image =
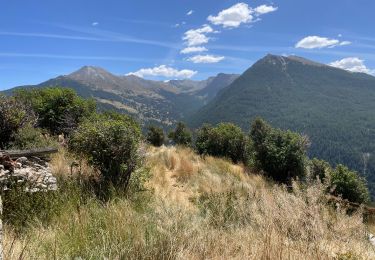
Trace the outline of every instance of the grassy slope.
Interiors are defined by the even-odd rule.
[[[360,259],[375,259],[375,251],[366,239],[366,228],[359,213],[349,216],[340,211],[334,211],[325,205],[322,193],[322,187],[315,186],[303,191],[296,184],[293,193],[269,182],[260,176],[246,173],[243,167],[212,157],[201,158],[187,148],[148,148],[146,152],[145,168],[149,168],[151,176],[146,185],[149,190],[128,200],[124,199],[117,199],[105,204],[99,202],[93,198],[78,206],[73,199],[65,202],[64,210],[47,228],[36,223],[26,235],[20,238],[8,230],[5,234],[6,239],[5,252],[9,258],[18,258],[21,252],[25,258],[49,259],[55,257],[59,259],[69,259],[80,256],[84,259],[257,259],[332,259],[338,256],[356,256]],[[69,170],[69,159],[65,154],[59,154],[53,161],[55,172],[65,178]],[[90,171],[84,167],[84,172]]]

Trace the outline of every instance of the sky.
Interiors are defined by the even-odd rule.
[[[66,75],[86,65],[98,66],[118,75],[135,75],[148,79],[166,80],[188,78],[198,80],[221,73],[242,73],[258,60],[269,53],[279,55],[296,55],[355,72],[375,74],[375,1],[371,0],[281,0],[269,1],[259,0],[243,1],[221,0],[160,0],[156,1],[144,0],[90,0],[0,0],[0,90],[27,84],[36,84],[60,75]]]

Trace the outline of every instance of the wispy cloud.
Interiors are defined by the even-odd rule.
[[[63,29],[69,30],[75,32],[87,34],[91,36],[94,36],[102,38],[107,39],[114,42],[123,42],[143,44],[151,45],[169,48],[178,48],[178,45],[174,43],[165,42],[161,41],[144,39],[132,36],[127,35],[120,33],[101,29],[95,28],[89,28],[85,27],[68,25],[63,24],[59,24],[55,26],[57,26]]]
[[[95,28],[90,28],[74,26],[64,25],[59,25],[59,27],[76,33],[87,34],[83,36],[59,34],[55,34],[34,32],[31,33],[27,32],[18,32],[0,31],[0,35],[7,36],[27,37],[44,38],[58,39],[75,40],[92,41],[115,42],[121,42],[141,44],[150,45],[168,48],[173,48],[177,49],[180,48],[180,44],[153,40],[144,39],[110,31],[102,30]]]
[[[204,47],[200,46],[194,46],[190,47],[187,47],[181,50],[180,52],[181,54],[185,54],[197,52],[201,52],[208,51],[208,49]]]
[[[193,14],[194,12],[194,10],[189,10],[191,11],[188,11],[186,15],[189,16]]]
[[[118,56],[91,56],[69,55],[50,54],[44,53],[22,53],[4,52],[0,52],[0,57],[24,58],[36,58],[57,59],[82,60],[98,60],[119,61],[123,61],[144,62],[157,62],[157,60],[153,60],[141,58],[120,57]]]
[[[99,38],[97,37],[79,36],[69,35],[59,34],[39,33],[32,33],[18,32],[0,31],[0,35],[7,36],[11,36],[28,37],[45,38],[60,39],[75,40],[94,41],[110,41],[110,39]]]
[[[225,58],[224,56],[206,55],[198,55],[191,57],[186,60],[190,61],[194,63],[217,63],[221,61]]]
[[[99,22],[94,22],[93,21],[92,26],[98,26],[99,24]]]

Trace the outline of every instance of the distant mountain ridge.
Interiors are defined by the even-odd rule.
[[[28,86],[21,86],[3,92],[10,93],[15,89],[20,88],[57,86],[73,88],[82,96],[94,98],[98,102],[100,109],[114,109],[134,116],[146,124],[153,123],[171,127],[175,122],[185,119],[189,115],[196,111],[215,96],[218,91],[233,82],[234,79],[240,75],[232,74],[220,74],[214,77],[199,81],[189,80],[172,80],[168,82],[148,80],[132,75],[115,75],[99,67],[89,66],[85,66],[67,75],[59,76],[36,85]],[[215,82],[216,77],[221,79]],[[207,87],[207,93],[204,91]]]
[[[198,127],[204,123],[234,122],[245,129],[249,129],[250,123],[255,117],[260,116],[270,122],[273,126],[296,131],[308,135],[311,140],[310,156],[315,156],[329,161],[333,164],[343,163],[365,175],[371,184],[372,195],[375,195],[375,77],[362,73],[354,73],[294,56],[287,57],[274,55],[267,55],[252,66],[247,70],[231,84],[220,91],[213,100],[190,117],[189,122],[192,127]],[[370,159],[364,163],[363,155],[370,152]]]

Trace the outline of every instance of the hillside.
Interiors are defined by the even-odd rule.
[[[190,118],[191,126],[198,127],[205,122],[214,124],[225,121],[237,123],[245,129],[249,129],[250,123],[255,117],[260,116],[276,127],[293,130],[308,135],[312,143],[310,150],[310,157],[318,157],[329,161],[334,164],[343,163],[357,170],[368,178],[373,196],[375,189],[375,145],[373,141],[375,137],[375,78],[369,75],[360,73],[353,73],[294,56],[288,57],[268,55],[257,62],[229,86],[220,91],[214,99]]]
[[[220,74],[202,81],[186,80],[174,80],[167,82],[148,80],[132,75],[126,76],[121,76],[115,75],[99,67],[85,66],[80,69],[68,75],[60,76],[32,86],[21,86],[4,92],[10,94],[15,89],[21,88],[59,86],[72,88],[85,98],[92,97],[97,101],[101,109],[110,109],[129,114],[137,118],[142,122],[159,124],[163,126],[167,127],[173,124],[177,121],[183,120],[197,110],[214,97],[219,90],[229,85],[239,75],[231,74]]]
[[[322,186],[312,186],[304,190],[295,185],[293,193],[266,180],[262,176],[249,173],[240,165],[235,165],[223,160],[208,156],[203,158],[186,148],[166,147],[157,148],[147,147],[145,151],[144,167],[135,173],[139,180],[146,180],[144,187],[129,198],[120,197],[106,203],[98,200],[91,194],[87,197],[71,183],[70,170],[72,159],[66,152],[62,151],[54,157],[51,163],[54,174],[58,175],[60,183],[64,183],[59,191],[63,198],[63,211],[54,218],[50,225],[46,226],[38,222],[30,224],[30,230],[23,236],[17,236],[6,228],[5,239],[5,256],[9,259],[18,259],[22,257],[28,259],[50,259],[52,253],[56,259],[80,258],[85,259],[280,259],[371,259],[375,258],[373,246],[367,240],[367,228],[362,222],[361,214],[348,215],[342,210],[333,211],[325,202]],[[82,178],[86,178],[93,171],[84,164]]]

